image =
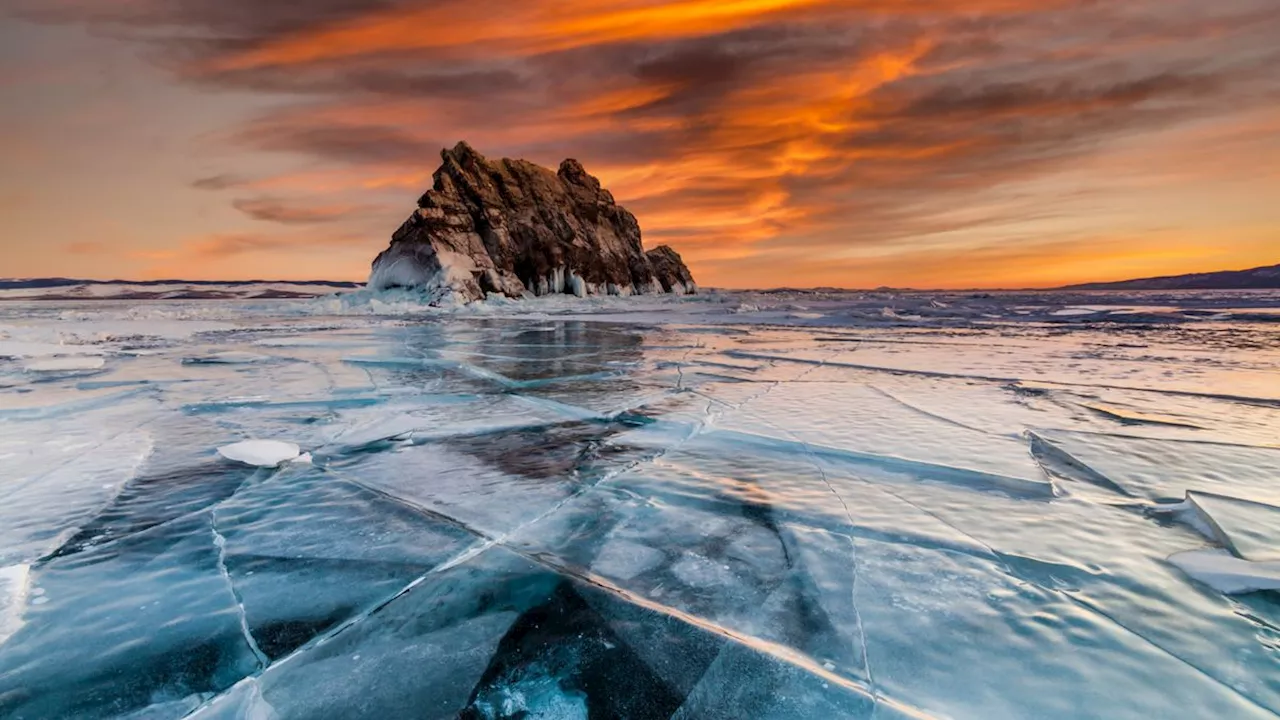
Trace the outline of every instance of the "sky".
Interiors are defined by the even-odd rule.
[[[0,0],[0,277],[360,280],[431,181],[442,148],[464,140],[489,157],[520,157],[553,167],[566,156],[580,159],[640,221],[647,247],[668,243],[683,255],[702,285],[722,287],[1033,287],[1280,264],[1280,2],[1265,0],[311,0]]]

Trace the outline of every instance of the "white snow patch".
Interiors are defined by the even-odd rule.
[[[248,465],[260,467],[275,467],[287,462],[297,460],[302,453],[298,445],[289,442],[270,440],[249,440],[221,447],[217,449],[218,454],[227,459]]]

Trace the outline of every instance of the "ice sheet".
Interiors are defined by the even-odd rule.
[[[411,294],[362,292],[313,300],[2,302],[0,317],[0,716],[203,718],[421,717],[884,718],[1275,717],[1280,710],[1280,610],[1273,590],[1280,463],[1280,333],[1274,296],[836,293],[709,293],[691,298],[551,299],[430,308]],[[258,439],[292,444],[257,467],[220,459],[215,450]],[[28,371],[47,360],[62,370]]]

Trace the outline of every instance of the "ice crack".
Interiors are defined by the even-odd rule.
[[[249,628],[246,610],[242,598],[236,589],[225,562],[226,550],[226,538],[217,530],[216,509],[210,513],[210,526],[214,539],[214,543],[218,550],[217,563],[218,570],[225,581],[237,608],[242,633],[246,642],[263,670],[271,663],[258,645]]]

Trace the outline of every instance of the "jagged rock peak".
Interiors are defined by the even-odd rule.
[[[694,293],[698,287],[677,252],[665,246],[644,252],[638,222],[576,159],[565,159],[556,172],[525,160],[489,160],[464,141],[441,152],[442,164],[433,175],[433,187],[419,199],[417,211],[393,234],[391,246],[375,258],[368,286],[378,290],[393,287],[420,287],[440,291],[465,302],[484,298],[488,292],[514,297],[555,293],[575,294]]]

